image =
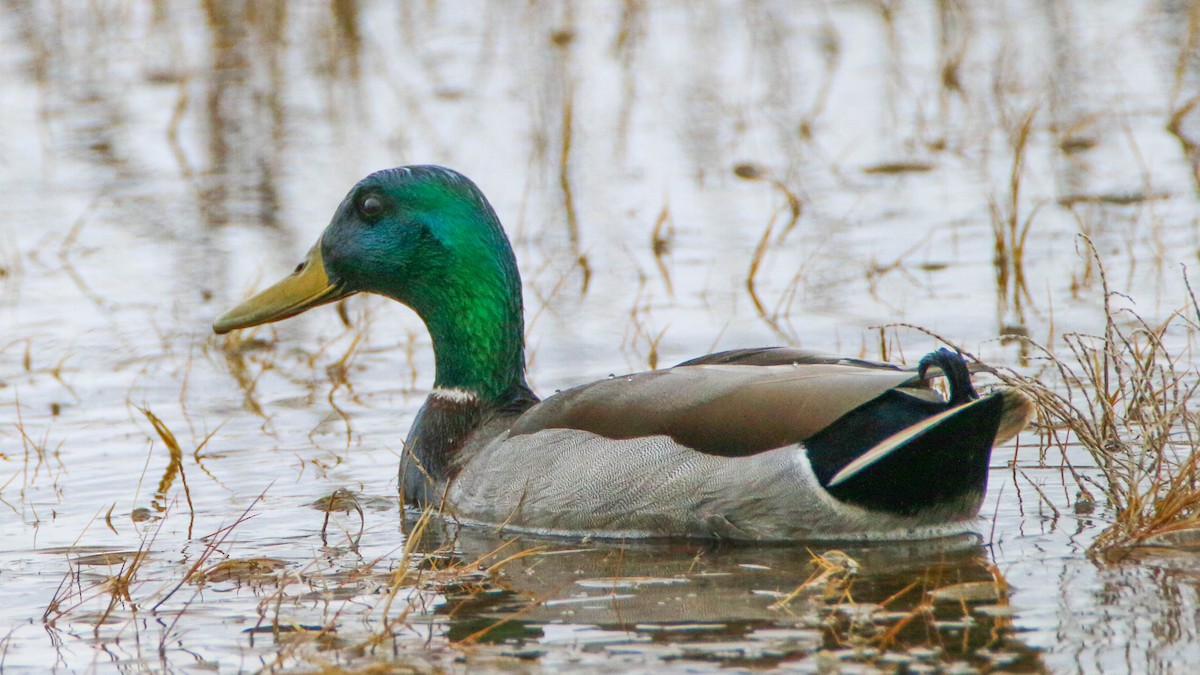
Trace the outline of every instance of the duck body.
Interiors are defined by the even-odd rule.
[[[954,405],[939,398],[916,373],[885,364],[832,357],[802,350],[773,348],[716,354],[669,369],[616,377],[568,390],[521,410],[484,412],[467,394],[436,392],[428,399],[407,445],[415,450],[402,468],[403,492],[411,502],[450,505],[459,520],[542,534],[623,537],[683,536],[757,540],[914,538],[959,531],[976,516],[983,497],[991,448],[1003,416],[1003,393]],[[931,419],[926,429],[833,486],[835,477],[872,448]],[[950,370],[964,364],[956,354],[934,353]],[[850,399],[861,401],[853,415],[842,409]],[[734,356],[758,361],[754,364],[728,362]],[[441,465],[434,458],[453,458]]]
[[[1016,434],[1027,423],[1032,406],[1021,393],[1005,389],[979,398],[962,357],[945,349],[930,353],[917,370],[787,348],[745,349],[704,356],[667,369],[605,379],[540,400],[525,383],[520,280],[512,250],[490,205],[470,180],[443,167],[419,166],[381,171],[360,181],[341,204],[320,241],[292,275],[217,319],[217,332],[278,320],[359,291],[378,292],[407,304],[423,318],[433,338],[437,369],[433,388],[409,432],[401,464],[400,487],[404,502],[441,507],[462,522],[551,535],[618,537],[710,537],[758,540],[909,538],[949,533],[970,527],[983,499],[992,445]],[[928,385],[931,374],[947,378],[949,396],[945,399]]]

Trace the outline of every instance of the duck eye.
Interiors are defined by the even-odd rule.
[[[382,201],[378,196],[372,195],[368,195],[360,200],[358,208],[361,215],[368,218],[374,218],[380,215],[383,210],[383,205]]]

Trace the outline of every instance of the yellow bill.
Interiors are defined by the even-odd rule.
[[[235,330],[286,319],[314,307],[335,301],[351,294],[340,286],[332,283],[324,269],[319,242],[309,252],[304,260],[292,274],[218,317],[212,326],[215,333],[222,334]]]

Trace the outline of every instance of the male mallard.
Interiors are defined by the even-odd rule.
[[[742,539],[885,538],[920,536],[961,527],[979,513],[992,445],[1015,435],[1028,421],[1032,404],[1016,390],[976,396],[963,357],[944,349],[925,356],[916,372],[881,363],[825,356],[791,348],[735,350],[697,358],[672,368],[608,379],[559,393],[540,402],[525,382],[521,282],[512,249],[493,209],[478,188],[461,174],[438,166],[410,166],[376,172],[358,183],[341,203],[320,239],[290,276],[219,317],[212,328],[219,333],[283,319],[361,291],[376,292],[408,305],[423,319],[431,335],[436,359],[435,382],[408,435],[401,470],[402,497],[410,503],[447,505],[459,520],[539,533],[614,537],[707,536]],[[926,384],[930,367],[948,377],[948,401]]]

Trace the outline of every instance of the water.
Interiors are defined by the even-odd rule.
[[[0,16],[0,661],[5,669],[67,671],[318,669],[393,660],[419,670],[1177,671],[1197,658],[1195,555],[1175,549],[1108,564],[1086,553],[1113,515],[1103,502],[1090,514],[1076,514],[1076,482],[1060,467],[1060,451],[1039,464],[1035,433],[997,451],[977,534],[965,539],[844,550],[856,564],[826,570],[812,561],[840,546],[715,547],[694,543],[573,542],[432,529],[408,552],[395,496],[397,450],[432,379],[432,353],[419,318],[388,301],[366,297],[233,337],[210,334],[211,319],[253,290],[292,270],[347,189],[371,170],[406,163],[442,163],[472,176],[495,205],[513,240],[525,282],[531,384],[541,393],[718,349],[779,343],[879,357],[881,334],[893,322],[926,326],[992,363],[1047,374],[1045,362],[1000,332],[1020,330],[1042,343],[1104,327],[1096,269],[1079,234],[1090,237],[1113,287],[1148,320],[1185,306],[1179,264],[1193,264],[1199,251],[1194,172],[1181,139],[1194,138],[1195,36],[1184,4],[1007,3],[8,3]],[[993,222],[1029,224],[1021,273],[998,274]],[[891,327],[882,334],[889,358],[913,361],[938,344],[920,331]],[[934,589],[1001,589],[994,598],[934,602]],[[179,475],[144,409],[157,416],[180,444]],[[1015,200],[1010,180],[1022,122],[1032,115]]]

